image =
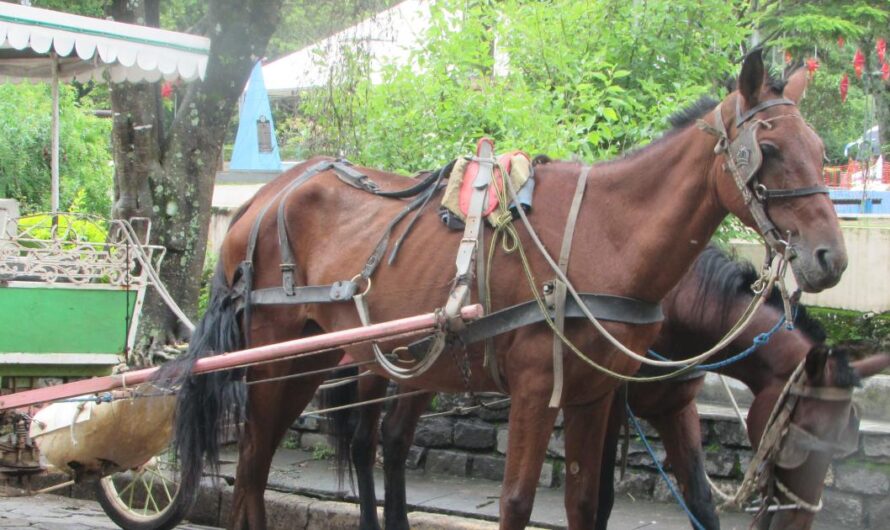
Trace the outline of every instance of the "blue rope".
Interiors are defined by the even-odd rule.
[[[689,509],[684,500],[675,487],[673,483],[667,475],[649,443],[628,403],[625,404],[627,415],[646,449],[653,461],[659,473],[679,505],[683,510],[696,530],[706,530]]]
[[[113,400],[112,394],[109,392],[93,397],[73,398],[62,400],[57,401],[63,403],[93,402],[97,403],[110,402]]]
[[[769,342],[771,338],[782,326],[786,321],[784,313],[775,325],[767,332],[761,333],[754,338],[751,346],[739,353],[724,360],[713,363],[699,365],[694,369],[700,371],[714,371],[742,360],[749,356],[761,347]],[[665,357],[650,349],[647,353],[658,360],[667,361],[673,361]],[[793,329],[793,324],[790,324],[786,329]],[[796,319],[797,307],[795,307],[794,311]]]

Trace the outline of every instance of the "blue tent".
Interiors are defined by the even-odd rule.
[[[281,161],[279,153],[271,110],[262,72],[262,65],[258,62],[252,71],[248,87],[241,106],[239,126],[229,167],[232,170],[261,171],[281,171]]]

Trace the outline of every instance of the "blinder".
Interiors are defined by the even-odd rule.
[[[784,469],[795,469],[804,463],[811,452],[820,452],[829,454],[833,458],[843,458],[857,451],[859,444],[859,419],[858,414],[853,414],[847,427],[837,441],[832,442],[823,440],[795,424],[790,424],[787,432],[775,461],[776,465]]]

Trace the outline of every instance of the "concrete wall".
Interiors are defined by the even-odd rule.
[[[848,267],[839,284],[833,288],[817,294],[805,293],[801,301],[808,305],[864,311],[885,312],[890,310],[890,220],[877,220],[869,221],[864,219],[854,224],[844,224],[842,228],[849,259]],[[733,247],[739,256],[750,260],[757,265],[763,261],[763,247],[762,243],[744,242],[734,242]],[[789,287],[796,286],[789,271]]]
[[[467,413],[426,418],[420,421],[407,461],[408,469],[420,469],[429,474],[457,476],[496,481],[503,481],[506,458],[509,406],[502,405]],[[890,514],[890,424],[864,421],[858,450],[845,459],[834,461],[828,474],[823,498],[825,507],[816,520],[830,528],[842,526],[851,529],[884,529]],[[753,455],[751,446],[730,409],[711,405],[700,405],[701,427],[706,471],[713,481],[728,494],[734,494]],[[674,502],[666,485],[659,476],[652,459],[634,433],[629,444],[627,473],[622,480],[616,468],[616,495],[665,502]],[[561,413],[548,445],[546,458],[538,486],[558,488],[565,483],[565,445]],[[298,422],[290,433],[290,442],[311,452],[327,444],[323,421],[309,417]],[[468,406],[473,403],[465,397],[438,395],[436,410],[448,410],[457,405]],[[645,434],[659,459],[663,461],[666,453],[656,431],[641,420]]]

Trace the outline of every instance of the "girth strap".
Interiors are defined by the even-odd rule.
[[[567,269],[570,257],[574,232],[584,193],[586,189],[587,178],[592,166],[583,166],[580,171],[577,184],[567,218],[558,265],[563,274],[567,274]],[[558,335],[554,334],[553,339],[553,375],[554,383],[549,405],[552,409],[560,407],[563,390],[564,375],[563,366],[563,341]],[[561,334],[564,330],[566,293],[567,289],[565,283],[557,279],[553,281],[554,287],[554,299],[555,313],[554,324]]]
[[[467,324],[464,329],[455,333],[463,344],[472,344],[507,332],[545,321],[536,300],[529,301],[496,311]],[[635,299],[612,295],[580,293],[580,296],[588,310],[598,319],[633,324],[649,324],[661,322],[664,317],[660,305]],[[565,306],[565,318],[587,318],[573,298],[567,298]],[[427,337],[409,345],[409,351],[416,356],[423,356],[429,346],[432,337]],[[555,316],[552,309],[549,316]]]

